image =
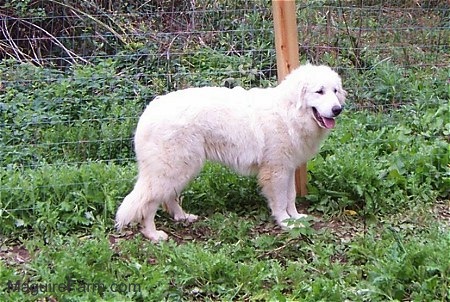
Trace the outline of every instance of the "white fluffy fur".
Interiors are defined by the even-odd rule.
[[[298,68],[276,87],[263,89],[257,88],[246,90],[240,87],[232,89],[217,87],[189,88],[158,97],[150,103],[140,118],[135,135],[135,147],[139,171],[138,179],[132,192],[125,198],[116,215],[116,225],[119,230],[133,221],[141,223],[143,235],[154,241],[168,239],[165,232],[156,230],[154,219],[157,210],[162,203],[175,220],[195,221],[197,216],[185,213],[176,200],[188,182],[198,174],[206,160],[220,162],[245,175],[256,174],[273,216],[279,225],[287,227],[286,219],[303,217],[297,211],[295,204],[295,195],[294,174],[296,167],[306,162],[316,154],[323,139],[329,131],[317,119],[328,118],[334,127],[334,117],[339,114],[347,93],[343,90],[340,77],[328,67],[307,64]],[[315,110],[319,117],[313,115]]]

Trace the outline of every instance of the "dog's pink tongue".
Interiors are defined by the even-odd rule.
[[[329,118],[323,117],[323,121],[325,126],[327,129],[331,129],[335,127],[335,119],[331,118]]]

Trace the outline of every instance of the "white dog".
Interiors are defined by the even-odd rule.
[[[150,103],[140,118],[135,135],[135,147],[139,171],[138,179],[132,192],[125,198],[116,215],[116,225],[119,230],[131,222],[140,222],[142,234],[153,241],[165,240],[169,237],[164,231],[156,230],[154,219],[157,210],[162,203],[176,221],[182,220],[195,221],[198,216],[184,212],[177,200],[184,187],[199,173],[206,160],[222,163],[242,174],[256,174],[273,216],[279,225],[286,228],[288,219],[296,219],[306,216],[298,213],[295,204],[295,171],[298,166],[305,163],[317,153],[321,142],[335,125],[335,119],[342,111],[346,93],[342,86],[340,77],[327,66],[314,66],[309,64],[297,68],[276,87],[263,89],[257,88],[246,90],[240,87],[232,89],[217,87],[189,88],[158,97]]]

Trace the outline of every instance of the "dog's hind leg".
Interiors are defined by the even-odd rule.
[[[164,206],[168,213],[173,217],[175,221],[182,221],[193,222],[197,220],[199,216],[192,214],[186,213],[182,208],[177,199],[171,199],[171,200],[164,203]]]
[[[141,233],[147,238],[154,242],[158,242],[162,240],[167,240],[168,236],[164,231],[156,230],[156,228],[154,220],[156,213],[159,207],[159,203],[157,202],[150,202],[147,207],[146,215],[145,216],[141,223],[142,228],[141,229]]]
[[[117,211],[116,218],[116,226],[119,230],[133,221],[140,222],[142,227],[141,232],[144,236],[153,241],[166,240],[168,236],[164,232],[156,230],[154,220],[156,212],[161,202],[156,199],[154,195],[154,191],[152,188],[150,179],[141,176],[136,183],[134,189],[127,195]]]
[[[153,199],[159,202],[150,202],[144,215],[145,216],[141,223],[142,227],[141,231],[143,235],[153,241],[167,240],[168,236],[165,232],[156,230],[154,220],[155,215],[160,203],[163,204],[164,207],[176,221],[185,220],[191,222],[195,221],[198,217],[195,215],[186,213],[177,201],[177,197],[187,184],[200,170],[202,166],[201,158],[196,160],[184,157],[173,158],[170,166],[165,167],[158,172],[157,175],[163,175],[163,177],[156,176],[152,184]]]
[[[182,189],[185,183],[161,182],[158,183],[162,186],[155,190],[158,194],[155,199],[162,202],[163,206],[176,221],[185,220],[191,222],[195,221],[198,217],[195,215],[186,213],[177,201],[175,192]],[[141,233],[146,237],[152,241],[155,242],[168,239],[168,235],[163,231],[157,230],[155,225],[154,218],[161,202],[157,202],[153,200],[148,203],[141,225],[142,226]],[[178,187],[172,189],[174,190],[169,189],[170,185]],[[166,190],[161,189],[166,187]]]
[[[188,160],[179,160],[174,162],[174,166],[175,168],[170,171],[166,171],[166,176],[164,179],[166,190],[174,193],[169,197],[171,198],[164,199],[163,208],[172,216],[175,221],[182,221],[193,222],[197,220],[199,216],[192,214],[190,214],[184,211],[179,201],[182,199],[177,198],[184,188],[189,182],[192,178],[198,174],[201,169],[202,165],[202,161]]]

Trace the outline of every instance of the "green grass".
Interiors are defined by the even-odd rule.
[[[264,200],[259,194],[255,179],[241,177],[218,165],[209,164],[183,194],[184,208],[203,217],[195,224],[174,223],[163,211],[157,217],[158,226],[170,234],[170,241],[155,245],[130,231],[117,235],[113,229],[113,219],[117,206],[132,187],[136,173],[134,165],[121,165],[110,162],[61,163],[45,164],[32,168],[9,167],[1,172],[1,188],[0,193],[2,232],[0,283],[3,289],[20,284],[22,290],[2,290],[0,299],[29,301],[52,297],[58,300],[81,301],[102,299],[106,301],[127,300],[141,301],[220,300],[387,301],[446,301],[450,293],[449,226],[445,219],[448,207],[449,170],[445,127],[438,121],[448,115],[448,107],[439,105],[435,107],[410,106],[396,112],[374,114],[368,111],[346,113],[339,121],[337,129],[325,143],[319,155],[309,163],[310,195],[298,202],[309,202],[308,210],[316,217],[305,228],[283,233],[273,222]],[[431,212],[437,200],[445,200],[438,215]],[[68,279],[72,284],[72,292],[63,292],[54,286],[67,286]],[[413,122],[401,118],[408,114]],[[390,123],[381,124],[389,117]]]
[[[24,282],[30,285],[43,284],[67,284],[68,279],[78,282],[71,293],[62,293],[57,290],[43,293],[23,292],[1,292],[2,300],[30,300],[52,296],[57,299],[76,301],[96,300],[100,298],[107,301],[120,300],[150,301],[171,300],[295,300],[318,301],[378,301],[410,299],[414,301],[446,301],[450,280],[450,264],[448,258],[450,239],[448,231],[432,220],[432,216],[410,212],[399,221],[394,218],[362,228],[344,224],[336,228],[326,227],[308,236],[297,236],[293,234],[272,231],[268,235],[261,228],[260,221],[249,215],[239,217],[232,213],[213,215],[191,226],[189,231],[196,238],[177,241],[172,240],[157,245],[151,244],[140,236],[125,239],[114,237],[103,231],[94,231],[87,235],[74,234],[53,236],[47,244],[36,237],[25,242],[31,257],[24,263],[18,263],[12,259],[2,262],[0,277],[3,287],[7,287],[7,282]],[[163,227],[179,233],[185,232],[186,225],[166,226],[164,221]],[[103,284],[104,288],[83,292],[91,284]],[[115,292],[116,287],[124,288],[124,292]]]

